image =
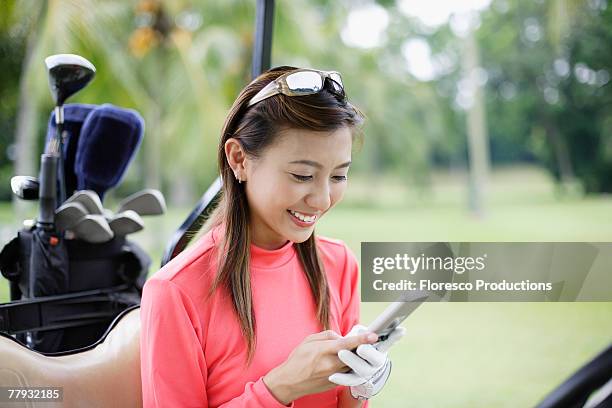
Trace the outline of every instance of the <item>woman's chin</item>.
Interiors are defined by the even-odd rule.
[[[313,227],[306,229],[294,230],[290,232],[287,236],[287,239],[295,243],[302,243],[308,240],[314,231]]]

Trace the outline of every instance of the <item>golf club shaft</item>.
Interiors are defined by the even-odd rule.
[[[66,199],[66,191],[64,171],[63,156],[63,137],[64,113],[64,106],[60,105],[55,107],[56,129],[56,134],[58,150],[59,161],[57,169],[57,177],[59,181],[59,195],[58,206],[62,204]]]

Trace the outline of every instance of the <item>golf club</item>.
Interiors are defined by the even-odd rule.
[[[114,234],[104,216],[97,214],[88,214],[81,218],[71,229],[77,238],[90,243],[100,243],[107,242],[113,238]]]
[[[37,200],[39,196],[39,182],[37,178],[29,176],[15,176],[11,178],[11,188],[14,194],[18,197],[23,200]]]
[[[76,151],[73,167],[76,185],[75,190],[94,190],[103,202],[106,191],[119,184],[142,142],[144,129],[144,120],[137,111],[119,107],[109,104],[104,104],[92,110],[83,121]],[[67,119],[72,105],[65,105]],[[69,182],[67,169],[66,182]]]
[[[166,204],[163,195],[160,191],[153,189],[145,189],[127,197],[120,202],[117,212],[118,214],[127,210],[132,210],[142,216],[151,215],[160,215],[166,212]]]
[[[135,211],[131,210],[127,210],[125,211],[114,215],[109,224],[109,225],[115,236],[124,236],[142,230],[144,227],[144,223],[142,219]]]
[[[58,230],[63,231],[71,228],[76,225],[79,220],[87,215],[87,210],[84,205],[79,202],[69,202],[65,203],[58,208],[55,213],[55,224]]]
[[[74,193],[71,197],[67,199],[65,203],[78,202],[84,206],[88,214],[100,215],[104,215],[104,209],[102,205],[101,201],[98,195],[94,191],[88,190],[81,190]]]
[[[62,204],[66,197],[66,192],[65,181],[63,171],[63,143],[62,136],[64,119],[63,104],[69,97],[77,92],[87,85],[93,77],[96,71],[92,63],[80,56],[72,54],[58,54],[47,57],[45,61],[51,93],[55,103],[56,134],[55,143],[49,143],[47,153],[52,154],[57,154],[59,157],[59,163],[55,174],[59,180],[60,189],[59,194],[59,203]]]

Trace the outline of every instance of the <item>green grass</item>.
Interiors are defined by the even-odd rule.
[[[394,365],[390,381],[383,392],[372,401],[372,407],[527,407],[535,405],[545,394],[587,360],[612,341],[612,303],[443,303],[423,305],[405,324],[408,330],[407,336],[391,352]],[[537,169],[523,167],[496,170],[487,189],[484,217],[472,217],[466,209],[465,175],[434,175],[430,191],[420,191],[396,176],[377,179],[352,178],[345,201],[319,221],[316,233],[342,239],[359,255],[361,241],[612,241],[612,198],[608,196],[582,197],[575,193],[559,196],[547,176]],[[133,237],[152,255],[154,267],[158,265],[166,242],[190,210],[171,208],[168,215],[157,219],[146,219],[146,230]],[[0,205],[0,226],[4,230],[2,240],[10,238],[10,228],[14,232],[17,218],[8,204]],[[387,305],[380,303],[363,303],[362,320],[366,325]],[[3,281],[0,287],[0,301],[9,298]]]

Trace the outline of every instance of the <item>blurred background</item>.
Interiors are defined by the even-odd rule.
[[[318,224],[317,233],[343,239],[359,257],[361,241],[612,241],[612,4],[605,0],[459,0],[390,0],[370,1],[276,0],[271,65],[307,66],[341,71],[349,98],[367,115],[363,145],[355,151],[345,200]],[[123,182],[106,196],[104,206],[113,209],[120,199],[143,188],[158,188],[165,194],[169,211],[163,217],[145,219],[145,230],[132,236],[152,255],[154,274],[169,239],[217,175],[215,157],[219,133],[225,114],[241,88],[249,81],[256,0],[174,1],[148,0],[2,0],[0,22],[0,245],[12,239],[24,219],[36,217],[36,205],[13,200],[9,180],[12,175],[36,175],[48,119],[52,108],[43,59],[55,53],[77,53],[92,61],[98,70],[93,82],[69,102],[109,103],[138,110],[147,122],[144,141]],[[391,352],[395,363],[389,386],[371,405],[383,407],[530,407],[587,360],[612,341],[612,303],[425,304],[405,323],[409,335]],[[364,325],[383,309],[385,304],[363,303],[362,310]],[[0,284],[0,303],[10,299],[4,279]]]

